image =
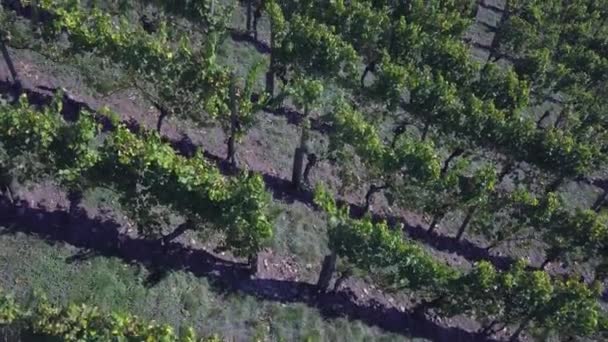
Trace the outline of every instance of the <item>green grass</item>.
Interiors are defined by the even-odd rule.
[[[205,278],[198,278],[188,272],[173,272],[153,287],[147,288],[143,283],[149,271],[139,265],[129,265],[116,258],[96,257],[77,262],[70,263],[65,260],[79,251],[75,247],[59,243],[52,245],[35,237],[19,233],[9,233],[0,226],[0,286],[14,293],[21,300],[27,300],[36,291],[45,293],[51,301],[56,303],[85,302],[107,310],[128,311],[160,322],[172,324],[177,328],[191,326],[205,334],[219,334],[231,340],[248,341],[258,337],[262,340],[283,341],[307,340],[312,341],[363,341],[384,340],[389,341],[408,340],[401,336],[383,333],[358,321],[350,321],[343,319],[325,320],[318,311],[303,304],[288,304],[259,300],[251,296],[240,294],[218,294]]]
[[[294,255],[299,264],[305,265],[310,263],[315,270],[323,258],[328,252],[327,243],[326,222],[320,217],[318,213],[314,213],[312,209],[300,203],[296,203],[289,205],[282,203],[277,203],[275,208],[281,212],[275,222],[275,237],[273,243],[272,249],[278,253]],[[310,277],[314,278],[317,274],[313,272]]]
[[[217,54],[218,62],[222,65],[228,66],[233,68],[239,77],[244,77],[248,74],[249,70],[255,63],[262,62],[266,63],[266,67],[269,62],[269,58],[257,52],[251,44],[244,42],[236,42],[229,38],[227,38],[219,47]],[[265,78],[264,73],[260,73],[257,77],[257,82],[256,86],[263,87]]]

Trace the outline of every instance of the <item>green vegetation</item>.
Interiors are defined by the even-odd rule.
[[[35,237],[20,233],[10,234],[7,226],[1,230],[0,243],[4,246],[0,252],[0,262],[3,266],[3,275],[0,279],[0,285],[8,293],[14,293],[15,300],[26,308],[38,302],[37,294],[46,296],[49,304],[58,307],[66,307],[71,304],[95,304],[101,312],[135,313],[143,320],[151,320],[172,326],[176,335],[191,326],[202,336],[216,335],[226,340],[240,339],[304,340],[309,337],[312,341],[348,339],[355,341],[383,340],[388,341],[410,340],[402,336],[386,333],[357,321],[349,322],[345,317],[327,321],[314,308],[310,308],[305,304],[283,304],[279,302],[259,300],[253,296],[236,293],[224,293],[221,286],[185,271],[171,272],[151,288],[145,281],[153,273],[140,264],[127,264],[116,258],[109,258],[99,255],[73,262],[65,262],[79,253],[78,249],[62,244],[52,245]]]
[[[337,313],[394,330],[435,337],[430,331],[417,332],[413,326],[449,319],[462,326],[474,320],[476,333],[458,328],[451,333],[518,340],[524,335],[541,339],[606,338],[608,321],[601,298],[608,267],[608,181],[604,170],[608,165],[607,84],[608,80],[607,3],[586,0],[506,1],[504,9],[470,0],[354,1],[280,0],[248,1],[144,1],[133,4],[45,0],[3,3],[2,54],[11,73],[7,104],[0,104],[0,189],[15,208],[20,199],[15,183],[38,182],[47,177],[72,194],[106,188],[117,197],[109,207],[137,225],[136,237],[158,243],[162,257],[170,258],[174,244],[195,250],[185,239],[188,231],[196,232],[205,247],[227,258],[247,258],[248,278],[229,280],[264,299],[286,300],[282,291],[292,292],[289,299],[318,306],[322,313],[335,312],[333,301],[351,308]],[[10,46],[26,47],[75,65],[83,73],[94,73],[97,66],[110,65],[100,76],[85,75],[100,92],[109,93],[118,86],[135,91],[154,112],[138,113],[135,128],[128,114],[101,109],[88,114],[77,101],[59,93],[54,101],[23,83],[11,56]],[[476,61],[469,50],[478,43],[463,38],[478,21],[478,12],[488,9],[501,15],[497,28],[492,29],[488,60]],[[198,142],[184,150],[174,126],[188,127],[187,132],[216,151],[225,146],[226,154],[201,149]],[[592,205],[581,202],[583,196],[565,188],[573,184],[600,187],[602,192]],[[255,336],[284,336],[281,325],[254,320]],[[189,314],[202,305],[194,294],[179,297]],[[268,115],[284,115],[294,127],[272,128]],[[299,304],[285,309],[287,322],[304,315]],[[409,311],[406,329],[394,323],[395,311]],[[428,226],[408,227],[400,223],[419,214]],[[261,52],[259,56],[235,42],[243,40]],[[376,307],[385,307],[386,323],[378,321]],[[119,252],[126,233],[112,240]],[[156,133],[144,128],[150,120],[156,123]],[[396,303],[383,297],[391,293],[401,296]],[[294,288],[264,285],[294,282]],[[247,29],[230,27],[243,18]],[[348,292],[339,289],[350,276]],[[329,338],[318,333],[309,339]],[[368,286],[380,292],[368,295]],[[318,304],[328,295],[331,303]],[[107,324],[102,315],[93,319]]]
[[[21,338],[21,334],[31,334],[37,338],[44,339],[55,337],[65,341],[83,341],[134,340],[144,341],[148,340],[171,341],[219,341],[215,338],[198,339],[194,331],[190,329],[179,337],[174,333],[172,327],[146,323],[141,321],[136,317],[128,315],[100,313],[96,307],[90,307],[86,305],[71,305],[65,308],[57,308],[43,300],[30,310],[26,310],[15,302],[11,297],[1,294],[0,301],[0,324],[14,326],[15,331],[21,329],[25,332],[16,332],[15,338]]]
[[[318,205],[330,215],[329,245],[333,253],[346,259],[356,267],[379,278],[376,282],[389,289],[408,289],[420,292],[420,296],[430,296],[432,301],[422,304],[424,308],[439,307],[442,312],[452,315],[466,313],[486,322],[488,330],[497,325],[504,327],[511,324],[519,325],[514,334],[515,338],[531,324],[556,331],[563,335],[588,335],[606,329],[608,318],[603,312],[596,299],[600,294],[601,287],[599,283],[590,288],[583,282],[573,279],[555,280],[545,271],[528,271],[524,262],[517,262],[508,272],[499,272],[488,262],[480,262],[468,273],[462,274],[434,260],[416,244],[404,240],[399,232],[393,232],[384,224],[374,224],[369,219],[355,220],[349,218],[347,210],[338,208],[329,194],[320,188],[316,197]],[[320,286],[326,287],[327,281],[320,277]]]
[[[67,123],[60,114],[60,103],[47,107],[46,112],[39,112],[29,107],[23,96],[19,107],[3,106],[0,110],[0,131],[9,160],[17,160],[22,154],[29,153],[36,155],[50,174],[55,176],[73,188],[100,186],[110,187],[120,192],[124,207],[128,208],[143,230],[149,234],[158,233],[152,208],[156,205],[165,205],[188,218],[188,229],[202,230],[208,222],[225,230],[226,245],[238,255],[253,258],[272,235],[272,225],[266,213],[269,200],[260,176],[243,174],[239,177],[226,178],[212,165],[203,159],[200,153],[191,159],[179,155],[155,133],[138,136],[129,131],[127,127],[110,117],[115,128],[111,134],[102,138],[99,134],[100,128],[91,115],[80,113],[80,118],[74,123]],[[7,170],[15,169],[17,165],[6,165]],[[171,242],[165,235],[164,242]],[[170,234],[172,240],[176,234]]]

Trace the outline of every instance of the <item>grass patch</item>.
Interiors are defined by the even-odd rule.
[[[352,322],[345,319],[326,320],[314,309],[302,304],[285,304],[268,301],[261,301],[251,296],[240,294],[219,294],[205,278],[198,278],[187,272],[172,272],[155,286],[149,288],[144,285],[145,279],[149,273],[143,266],[126,264],[119,259],[99,256],[76,262],[66,262],[69,258],[80,251],[74,247],[60,243],[52,245],[38,238],[21,233],[9,233],[4,227],[0,227],[0,286],[15,293],[20,300],[27,300],[35,290],[44,292],[53,303],[84,302],[99,306],[105,310],[128,311],[146,318],[173,325],[178,329],[191,325],[204,334],[219,334],[231,340],[248,341],[252,340],[289,341],[299,340],[312,341],[366,341],[385,340],[396,341],[409,339],[397,335],[387,334],[357,321]]]
[[[277,208],[281,213],[275,223],[276,230],[273,249],[279,253],[286,253],[293,254],[302,264],[311,263],[316,267],[321,261],[324,255],[328,254],[326,223],[322,218],[309,207],[301,203],[296,203],[289,205],[282,203],[276,203]]]

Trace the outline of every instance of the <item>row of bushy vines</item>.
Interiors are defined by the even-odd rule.
[[[72,304],[62,307],[50,304],[46,299],[42,298],[32,305],[26,307],[17,303],[12,296],[0,291],[0,331],[4,331],[4,336],[16,339],[27,336],[31,340],[55,338],[65,341],[92,341],[123,341],[202,342],[221,342],[218,337],[199,337],[191,327],[180,334],[176,334],[172,327],[144,320],[134,315],[116,312],[106,313],[93,306]]]
[[[332,196],[320,187],[316,192],[315,201],[329,216],[329,246],[333,255],[327,257],[318,285],[323,289],[327,288],[338,257],[343,258],[346,263],[370,276],[382,287],[389,290],[407,290],[415,292],[417,297],[424,298],[418,306],[419,310],[427,311],[431,309],[441,315],[451,316],[459,314],[466,314],[480,321],[488,335],[514,325],[512,337],[515,341],[522,331],[543,331],[547,333],[557,333],[562,338],[577,336],[596,336],[607,333],[608,318],[597,300],[602,290],[600,283],[587,284],[576,277],[553,277],[543,270],[529,270],[523,261],[516,262],[508,271],[498,271],[487,261],[476,263],[470,271],[464,271],[447,266],[433,257],[418,244],[404,238],[400,230],[392,230],[384,223],[374,223],[368,218],[358,220],[350,218],[347,208],[337,206]]]
[[[525,112],[530,100],[530,80],[521,77],[511,68],[502,69],[491,63],[483,65],[472,60],[462,35],[472,20],[462,8],[470,8],[471,0],[450,3],[413,1],[407,10],[399,9],[387,3],[372,3],[364,1],[343,2],[289,1],[271,2],[267,5],[271,18],[275,21],[273,58],[276,73],[305,73],[323,78],[334,79],[343,85],[359,87],[359,77],[364,82],[368,73],[373,73],[376,79],[368,85],[363,84],[359,92],[366,99],[374,99],[394,109],[401,108],[420,121],[424,132],[432,128],[447,135],[453,134],[478,145],[494,148],[516,159],[532,163],[551,173],[569,176],[585,174],[606,161],[604,151],[595,142],[599,135],[592,137],[579,131],[556,128],[538,129],[537,122]],[[367,64],[363,74],[359,73],[359,65],[362,61]],[[409,93],[409,101],[404,96],[405,92]]]
[[[157,133],[145,132],[133,133],[111,114],[113,128],[105,133],[91,114],[81,112],[77,121],[69,122],[62,117],[60,101],[41,110],[29,106],[24,97],[18,106],[4,105],[0,106],[0,141],[8,156],[8,165],[2,165],[9,170],[25,167],[19,164],[23,155],[33,155],[41,162],[43,171],[56,176],[72,188],[83,189],[93,186],[106,186],[118,191],[125,206],[132,216],[147,233],[157,233],[161,227],[151,208],[159,205],[168,207],[188,218],[188,229],[201,230],[210,224],[224,234],[226,246],[239,256],[254,256],[271,237],[273,229],[268,209],[270,199],[260,175],[242,173],[235,177],[224,177],[217,167],[204,159],[200,151],[191,158],[177,154],[171,145],[161,139]]]
[[[335,130],[330,133],[330,143],[340,150],[345,142],[353,148],[370,175],[365,181],[372,184],[381,184],[387,194],[394,194],[393,200],[402,207],[420,208],[434,216],[429,229],[433,230],[438,221],[450,210],[461,210],[469,213],[473,209],[478,213],[500,213],[506,222],[491,219],[486,222],[483,214],[471,219],[468,225],[461,225],[457,238],[461,238],[464,233],[472,228],[477,233],[482,233],[495,245],[517,237],[523,238],[527,227],[531,228],[544,240],[548,249],[546,262],[557,261],[581,261],[595,258],[608,249],[608,217],[606,213],[580,209],[569,210],[560,195],[553,192],[536,194],[522,187],[509,192],[498,189],[501,177],[493,165],[487,164],[471,174],[467,168],[471,162],[465,159],[451,166],[449,158],[442,161],[438,156],[432,141],[423,141],[404,134],[396,135],[392,141],[384,142],[377,127],[365,121],[364,114],[340,101],[325,118]],[[597,268],[603,267],[602,261]],[[597,274],[602,279],[604,274]]]

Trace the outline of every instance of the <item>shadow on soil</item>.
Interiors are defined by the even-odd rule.
[[[362,321],[369,325],[377,326],[385,330],[410,336],[427,338],[436,341],[489,341],[484,336],[457,328],[441,326],[425,317],[416,316],[391,308],[384,307],[376,303],[363,305],[356,303],[351,294],[344,291],[338,292],[318,293],[314,285],[307,282],[269,279],[260,279],[250,276],[247,264],[230,261],[221,259],[203,250],[189,248],[179,243],[172,242],[163,246],[158,240],[131,237],[121,233],[117,223],[99,218],[89,218],[83,210],[74,210],[70,213],[62,210],[48,210],[42,207],[36,208],[28,207],[26,201],[14,206],[5,198],[0,196],[0,224],[8,228],[0,231],[1,234],[12,234],[20,232],[42,238],[52,244],[66,243],[82,249],[65,262],[78,262],[96,256],[117,257],[128,263],[141,264],[152,272],[146,281],[148,286],[152,286],[162,279],[169,271],[188,271],[199,277],[206,277],[211,281],[216,291],[226,293],[241,292],[261,299],[290,303],[304,303],[319,310],[327,318],[343,316]]]
[[[264,54],[270,54],[271,50],[270,46],[266,43],[253,37],[251,34],[239,29],[231,28],[230,33],[231,39],[236,42],[246,42],[252,45],[259,53]]]

